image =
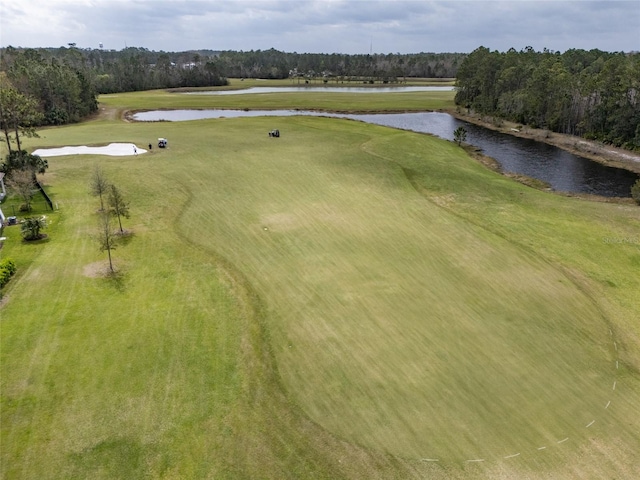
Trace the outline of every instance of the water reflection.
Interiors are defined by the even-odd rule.
[[[631,186],[639,178],[637,174],[623,169],[609,167],[542,142],[507,135],[459,120],[445,113],[431,112],[421,113],[356,115],[357,119],[371,123],[436,135],[449,140],[453,140],[453,131],[461,125],[467,130],[467,142],[482,149],[483,153],[497,160],[505,171],[533,177],[549,183],[554,190],[579,193],[586,193],[610,197],[629,197]]]
[[[432,112],[381,114],[342,114],[310,111],[288,110],[171,110],[161,111],[140,112],[134,115],[134,119],[142,121],[156,121],[160,120],[177,121],[232,117],[283,116],[303,115],[308,116],[326,116],[352,119],[380,125],[423,133],[429,133],[453,141],[453,131],[461,125],[467,130],[467,142],[480,148],[487,155],[497,160],[505,171],[529,176],[547,182],[555,190],[577,193],[586,193],[610,197],[629,197],[631,187],[639,177],[636,173],[625,170],[606,166],[583,157],[577,156],[558,148],[544,143],[500,133],[459,120],[446,113]]]

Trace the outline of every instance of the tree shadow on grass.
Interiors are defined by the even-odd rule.
[[[120,293],[123,293],[126,289],[126,276],[124,272],[114,267],[114,271],[108,271],[105,276],[105,278],[108,282],[114,289]]]
[[[71,454],[69,457],[73,465],[74,478],[88,478],[105,476],[109,478],[140,478],[144,477],[145,457],[149,452],[137,441],[129,438],[116,438],[106,439],[95,445],[80,452]]]
[[[39,245],[48,243],[50,241],[50,237],[46,234],[40,234],[38,238],[32,239],[27,239],[23,238],[22,241],[23,244],[34,245]]]
[[[134,236],[135,235],[133,231],[124,229],[124,231],[122,232],[118,231],[114,234],[117,239],[118,244],[126,246],[130,243]]]
[[[100,261],[83,266],[83,275],[90,278],[100,279],[104,280],[109,285],[114,288],[117,292],[121,293],[126,290],[126,270],[119,268],[115,265],[112,271],[107,261]]]

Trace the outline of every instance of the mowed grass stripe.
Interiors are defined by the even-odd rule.
[[[10,304],[3,309],[3,416],[11,421],[3,421],[3,456],[25,461],[3,462],[6,478],[50,478],[52,471],[61,477],[82,476],[101,464],[105,479],[127,472],[135,477],[164,463],[171,465],[172,451],[189,436],[201,435],[192,430],[218,416],[224,416],[238,390],[236,371],[239,332],[233,327],[234,300],[219,283],[216,269],[187,247],[181,249],[182,262],[176,261],[171,231],[167,226],[174,216],[147,210],[155,219],[150,234],[139,224],[133,239],[113,253],[122,276],[112,281],[84,276],[83,269],[99,260],[102,267],[106,264],[90,235],[98,201],[87,196],[80,208],[68,207],[63,216],[79,222],[59,226],[51,237],[57,248],[45,251],[25,276],[25,281],[38,286],[40,296],[48,300],[34,308],[30,289],[13,289]],[[75,165],[85,171],[69,189],[84,193],[94,161],[86,157]],[[203,450],[182,451],[185,464],[202,463]],[[113,181],[121,180],[110,164],[103,166]],[[64,454],[49,447],[57,444]],[[120,466],[117,457],[125,454]]]
[[[196,194],[200,202],[217,206],[206,210],[199,205],[185,215],[184,229],[195,241],[210,242],[255,282],[270,307],[274,322],[274,342],[281,374],[294,397],[317,422],[340,435],[369,446],[403,456],[441,455],[457,460],[474,453],[491,454],[526,447],[582,427],[583,421],[601,407],[611,374],[606,325],[597,309],[561,272],[503,240],[471,226],[426,201],[410,186],[400,165],[367,154],[350,135],[362,135],[362,128],[322,119],[278,120],[286,133],[278,141],[255,141],[245,146],[234,144],[235,155],[219,144],[202,171],[185,173],[195,177],[212,168],[215,180]],[[315,128],[342,132],[344,143],[333,142],[317,150],[303,150]],[[463,156],[449,145],[423,137],[423,149],[445,149],[450,162]],[[244,128],[250,138],[252,125],[227,120],[225,128]],[[197,233],[206,223],[212,226],[213,238],[203,238]],[[388,140],[405,135],[382,130],[371,130]]]
[[[45,138],[29,140],[41,146],[136,141],[141,147],[158,136],[170,137],[170,150],[127,159],[99,159],[110,175],[132,198],[134,239],[115,253],[127,273],[121,285],[85,279],[77,283],[78,307],[95,306],[91,322],[79,318],[59,331],[72,341],[59,343],[48,371],[29,392],[14,390],[22,385],[27,339],[48,341],[26,282],[16,283],[2,312],[2,437],[4,478],[72,476],[97,478],[174,477],[369,478],[527,476],[548,472],[559,477],[615,475],[628,478],[638,439],[635,419],[639,383],[628,362],[635,342],[627,335],[634,313],[632,245],[613,250],[602,243],[602,235],[633,233],[635,217],[630,207],[576,202],[528,190],[485,170],[446,143],[359,124],[320,119],[243,119],[154,125],[95,123],[45,131]],[[93,229],[93,217],[66,210],[87,202],[86,187],[95,158],[68,158],[52,160],[51,181],[66,218],[79,217],[77,229]],[[615,350],[600,338],[604,319],[592,310],[592,295],[608,318],[622,356],[615,380]],[[523,401],[512,430],[503,440],[495,438],[507,429],[498,408]],[[101,257],[87,239],[86,257],[64,250],[65,261],[81,268]],[[541,358],[550,377],[531,404],[528,389],[540,384],[542,375],[527,362]],[[471,469],[465,461],[481,456],[460,446],[498,446]],[[66,242],[67,231],[54,231],[46,251]],[[38,288],[42,302],[49,305],[60,289]],[[257,352],[266,357],[272,347],[278,365],[256,360]],[[269,140],[266,131],[280,127],[282,138]],[[234,283],[244,278],[253,299]],[[419,458],[433,458],[438,451],[442,458],[430,466]],[[109,366],[127,359],[126,373]],[[493,393],[505,393],[502,404],[492,404]],[[135,314],[133,321],[116,316],[113,303],[122,314]],[[512,376],[495,376],[507,371],[501,361],[514,367]],[[289,400],[293,400],[310,414],[308,421]],[[127,379],[144,387],[126,392]],[[21,452],[29,450],[32,464],[24,464]],[[580,391],[580,397],[564,404],[565,396]],[[606,266],[593,261],[590,254],[606,258]],[[457,323],[450,328],[447,315],[456,313]],[[600,288],[600,278],[617,286]],[[70,354],[76,340],[84,349]],[[405,459],[384,453],[399,450]],[[86,345],[97,346],[94,359]],[[25,418],[38,430],[26,430]],[[278,374],[287,388],[281,391]]]

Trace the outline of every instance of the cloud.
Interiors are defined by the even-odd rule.
[[[291,52],[357,53],[382,52],[414,53],[422,51],[443,52],[450,51],[469,52],[481,45],[503,51],[512,47],[520,49],[530,45],[539,50],[545,47],[557,51],[578,48],[618,51],[640,50],[640,12],[637,1],[512,1],[339,0],[79,0],[22,0],[18,2],[2,2],[0,14],[1,46],[54,47],[74,42],[83,47],[97,47],[101,41],[106,48],[121,49],[126,45],[143,47],[154,50],[178,51],[194,49],[244,50],[273,48]]]

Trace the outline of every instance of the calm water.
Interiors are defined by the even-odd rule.
[[[456,88],[452,86],[403,86],[375,87],[333,87],[321,85],[313,86],[275,87],[253,87],[245,89],[233,90],[207,91],[183,92],[183,94],[194,95],[234,95],[251,94],[274,93],[309,92],[350,93],[388,93],[411,92],[448,92],[452,91]]]
[[[304,115],[311,116],[326,116],[352,119],[374,124],[436,135],[444,139],[453,140],[453,130],[462,125],[467,131],[467,142],[482,149],[483,153],[497,160],[501,165],[504,171],[522,174],[547,182],[555,190],[577,193],[586,193],[610,197],[630,197],[630,188],[640,176],[626,170],[609,167],[544,143],[503,134],[461,121],[445,113],[431,112],[393,114],[338,114],[322,112],[291,110],[172,110],[168,111],[153,111],[137,113],[134,118],[140,121],[182,121],[212,118]]]

